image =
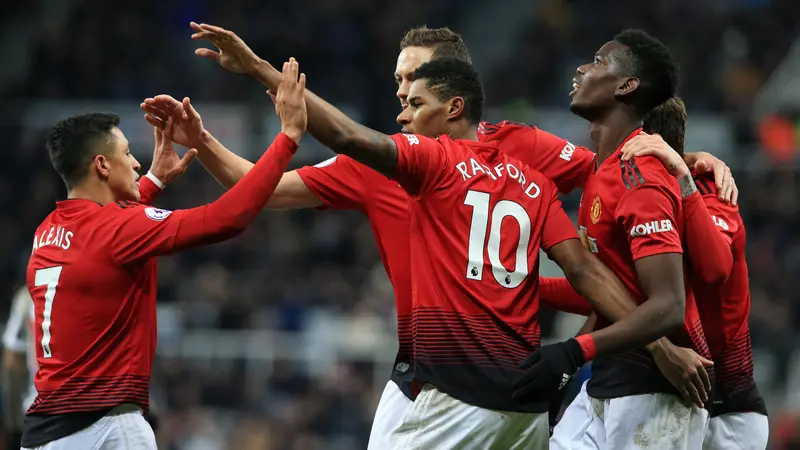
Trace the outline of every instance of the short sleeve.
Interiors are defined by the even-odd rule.
[[[559,192],[567,193],[584,184],[594,167],[595,153],[584,147],[577,146],[564,139],[533,126],[514,122],[505,121],[494,125],[483,122],[479,128],[479,139],[484,140],[496,140],[500,142],[500,148],[507,154],[519,160],[541,173],[554,182]]]
[[[372,170],[344,155],[338,155],[313,166],[305,166],[296,171],[311,192],[321,200],[326,208],[344,210],[365,210],[365,199],[368,192],[364,170]]]
[[[733,239],[739,229],[739,212],[738,207],[723,202],[715,195],[707,195],[703,197],[703,201],[712,217],[713,222],[729,246],[732,245]]]
[[[542,233],[541,248],[547,252],[553,246],[569,239],[577,239],[578,237],[576,229],[564,210],[558,196],[554,185],[548,181],[546,187],[550,197],[547,212],[543,226]]]
[[[583,185],[593,169],[595,154],[586,148],[575,145],[566,140],[537,128],[533,151],[527,152],[529,162],[523,156],[522,161],[541,172],[554,182],[560,192],[569,193],[577,187]]]
[[[643,184],[633,188],[623,195],[618,204],[615,212],[617,221],[621,224],[627,235],[633,260],[664,253],[683,253],[681,236],[679,231],[677,219],[680,215],[680,201],[666,186],[659,184]]]
[[[398,150],[398,160],[395,178],[410,195],[419,196],[424,195],[434,190],[441,179],[446,167],[447,156],[444,145],[438,140],[414,134],[399,133],[392,136]]]
[[[31,310],[33,306],[32,299],[28,291],[27,286],[18,290],[13,299],[11,313],[7,322],[2,338],[4,348],[17,353],[27,352],[28,324],[31,319]]]
[[[156,256],[171,253],[175,247],[178,231],[186,210],[170,211],[128,202],[117,202],[104,207],[110,210],[105,213],[114,215],[106,224],[111,228],[109,235],[109,244],[115,259],[121,264],[125,264]]]

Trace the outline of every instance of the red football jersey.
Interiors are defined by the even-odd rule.
[[[576,146],[566,140],[527,124],[509,121],[503,121],[496,124],[482,122],[478,129],[478,137],[481,142],[499,141],[503,152],[540,172],[555,183],[559,191],[567,194],[577,187],[582,186],[594,167],[595,153],[584,147]]]
[[[443,135],[438,140],[410,134],[392,135],[398,150],[396,179],[409,195],[412,283],[412,320],[415,381],[430,384],[460,400],[480,407],[510,411],[543,412],[548,405],[515,402],[512,398],[512,382],[523,359],[539,345],[538,304],[538,280],[539,252],[568,239],[577,238],[575,230],[561,206],[555,185],[540,173],[500,152],[497,142],[455,141]]]
[[[300,168],[297,172],[307,186],[324,204],[325,208],[361,211],[368,217],[375,238],[381,259],[394,288],[398,321],[399,349],[392,378],[409,398],[414,398],[410,374],[412,347],[410,242],[408,208],[408,195],[396,182],[344,155],[338,155],[317,165]],[[565,140],[532,126],[508,121],[495,124],[481,122],[477,137],[481,141],[498,141],[500,150],[543,174],[555,183],[560,192],[568,192],[582,183],[592,170],[595,154],[584,147],[577,147]]]
[[[727,280],[721,285],[706,285],[693,276],[692,286],[697,301],[697,305],[714,362],[717,383],[712,414],[716,415],[732,412],[756,411],[766,414],[766,407],[763,399],[758,392],[754,378],[754,363],[748,323],[750,307],[750,297],[748,271],[745,255],[746,235],[744,225],[737,206],[726,204],[719,200],[717,188],[710,174],[695,177],[697,187],[717,229],[730,247],[733,257],[733,268]],[[687,239],[687,245],[702,245],[702,243]]]
[[[578,219],[581,237],[585,246],[599,257],[621,280],[640,303],[647,300],[637,276],[634,261],[649,256],[666,253],[682,253],[683,221],[682,200],[677,182],[655,157],[640,157],[624,163],[620,158],[622,145],[640,132],[637,128],[621,145],[617,151],[601,163],[585,183]],[[610,398],[654,392],[677,392],[658,371],[650,354],[643,349],[612,357],[597,358],[593,363],[593,375],[588,386],[590,395],[599,398]],[[687,286],[685,324],[685,331],[669,337],[675,344],[694,348],[700,355],[709,356],[698,313],[691,292]],[[597,329],[607,327],[611,322],[598,314]]]
[[[214,203],[187,210],[168,211],[129,202],[114,202],[104,206],[91,200],[75,199],[61,201],[36,230],[32,252],[27,269],[27,285],[34,302],[36,355],[39,368],[34,381],[39,395],[28,411],[29,415],[55,415],[103,410],[125,403],[135,403],[147,411],[149,400],[149,382],[156,341],[156,257],[183,249],[222,241],[238,234],[259,212],[273,191],[298,145],[281,133],[273,145],[244,179]]]

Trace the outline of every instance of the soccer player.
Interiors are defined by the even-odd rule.
[[[32,330],[33,314],[33,304],[27,287],[23,286],[17,290],[12,299],[11,311],[2,338],[4,352],[0,369],[3,403],[3,422],[9,448],[18,448],[20,442],[24,413],[33,401],[37,392],[33,384],[33,376],[37,370],[35,357],[29,348],[32,342],[29,336]]]
[[[332,150],[345,154],[397,181],[408,194],[411,233],[412,303],[414,381],[422,384],[422,392],[392,435],[392,448],[454,448],[541,448],[548,444],[546,402],[517,401],[512,398],[512,383],[526,350],[538,345],[536,288],[539,246],[545,248],[580,292],[593,301],[600,299],[629,299],[629,294],[606,268],[582,248],[559,203],[554,185],[539,173],[500,152],[498,142],[478,143],[477,130],[483,103],[482,85],[472,66],[456,59],[446,58],[428,62],[416,70],[407,101],[413,117],[405,127],[406,132],[389,137],[359,125],[320,99],[317,106],[322,110],[317,138]],[[579,365],[598,354],[636,347],[657,338],[682,322],[683,304],[656,301],[636,309],[632,315],[605,330],[568,341],[560,346],[567,363]],[[556,388],[564,375],[558,364],[554,370],[541,373]],[[427,138],[442,133],[438,140]]]
[[[685,325],[681,331],[668,336],[674,344],[691,348],[704,357],[710,357],[691,289],[685,290],[683,260],[684,213],[681,193],[688,185],[677,183],[656,158],[646,157],[622,162],[620,150],[625,143],[639,134],[644,114],[674,96],[678,81],[678,67],[670,52],[661,42],[639,30],[626,30],[601,47],[592,63],[578,67],[571,94],[571,111],[591,122],[591,137],[598,147],[597,167],[585,184],[579,215],[580,234],[584,244],[618,275],[643,306],[664,295],[676,302],[686,301]],[[583,401],[572,403],[554,432],[553,441],[570,443],[565,448],[631,449],[644,446],[655,449],[696,449],[701,447],[708,418],[707,411],[695,405],[684,405],[678,392],[660,372],[652,356],[644,348],[633,352],[595,360]],[[595,329],[607,326],[609,319],[599,315]],[[581,407],[584,420],[576,422],[572,413]],[[546,357],[545,346],[541,352]]]
[[[304,75],[298,79],[296,65],[286,66],[276,109],[284,127],[270,148],[244,179],[214,203],[187,210],[167,211],[135,203],[141,198],[137,183],[139,164],[132,156],[116,115],[99,112],[61,120],[46,136],[51,162],[67,186],[68,199],[60,202],[36,230],[26,280],[34,303],[34,342],[38,366],[35,383],[38,394],[27,413],[21,446],[46,450],[89,449],[156,449],[155,436],[141,413],[148,411],[150,376],[156,341],[156,257],[188,248],[220,242],[238,235],[257,215],[272,193],[305,131]],[[162,130],[156,130],[157,154],[174,154],[172,169],[159,182],[185,170],[187,157],[180,161],[172,148],[172,121]]]
[[[394,286],[399,324],[400,345],[391,378],[381,397],[373,424],[369,445],[370,450],[386,448],[388,435],[400,422],[415,395],[411,385],[410,336],[410,274],[408,250],[408,226],[407,195],[398,185],[344,155],[340,155],[313,167],[306,167],[285,174],[267,206],[271,208],[317,207],[361,210],[370,221],[384,266]],[[534,127],[508,122],[496,124],[483,123],[479,131],[479,140],[500,140],[504,146],[503,150],[544,174],[555,182],[560,191],[568,192],[584,178],[593,161],[593,153]],[[184,128],[176,136],[181,144],[191,143],[200,150],[199,157],[207,169],[226,187],[233,186],[253,164],[228,151],[206,131],[197,126],[201,119],[186,101],[183,105],[167,96],[159,96],[142,104],[153,125],[162,127],[171,110],[189,112],[191,119],[182,120],[178,111],[178,123]],[[460,36],[446,28],[434,29],[420,27],[409,31],[401,42],[395,75],[398,86],[397,96],[405,109],[413,71],[428,60],[447,56],[469,61],[469,53]],[[232,72],[250,74],[272,89],[280,82],[280,73],[258,57],[235,33],[218,27],[193,23],[192,28],[198,32],[193,38],[211,40],[220,52],[198,48],[197,54],[214,60]],[[686,155],[690,163],[706,161],[722,183],[727,174],[725,165],[708,154]],[[315,136],[317,111],[313,101],[309,106],[310,115],[309,132]],[[572,305],[560,303],[559,309],[582,308],[582,304]]]
[[[698,308],[715,366],[716,384],[710,411],[711,417],[703,445],[703,450],[723,450],[731,448],[762,450],[767,446],[769,434],[766,406],[754,380],[752,347],[750,341],[748,322],[750,302],[748,273],[745,255],[746,235],[743,222],[737,207],[718,201],[716,186],[706,176],[693,174],[683,162],[681,157],[686,119],[685,105],[680,100],[675,99],[649,113],[644,128],[649,133],[659,132],[666,144],[657,138],[640,139],[623,149],[623,160],[649,155],[658,157],[670,173],[677,178],[694,176],[697,189],[692,196],[695,202],[705,204],[711,215],[706,214],[705,222],[711,229],[711,233],[686,233],[686,247],[695,273],[707,270],[704,266],[723,267],[724,276],[717,282],[703,280],[700,275],[693,277],[692,284]],[[716,250],[718,240],[722,243],[723,253]]]

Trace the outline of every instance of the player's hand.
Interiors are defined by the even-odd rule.
[[[159,95],[153,98],[148,98],[139,106],[146,112],[145,118],[151,125],[161,130],[165,129],[168,119],[172,118],[174,127],[172,135],[173,142],[188,148],[198,148],[202,146],[205,131],[200,114],[194,108],[189,98],[185,97],[181,102],[168,95]]]
[[[195,32],[192,36],[192,40],[208,40],[216,47],[218,51],[202,48],[195,50],[195,54],[218,63],[228,71],[241,74],[255,74],[263,62],[246,44],[246,43],[233,32],[214,25],[191,22],[190,26]]]
[[[686,403],[696,405],[702,409],[707,401],[711,386],[710,378],[706,369],[713,366],[713,362],[702,357],[691,349],[677,346],[663,339],[662,345],[656,350],[651,351],[658,368],[667,379],[679,392]]]
[[[736,205],[738,200],[739,191],[731,172],[730,168],[720,159],[707,152],[698,152],[685,154],[685,159],[690,169],[698,173],[702,173],[713,172],[716,186],[719,194],[719,199],[724,202]]]
[[[623,162],[629,160],[636,156],[645,156],[649,155],[657,157],[668,171],[672,175],[676,177],[690,174],[690,170],[682,157],[657,134],[650,135],[646,133],[642,132],[630,140],[621,149]]]
[[[197,156],[197,150],[194,148],[189,149],[181,158],[174,149],[173,139],[173,135],[175,128],[174,119],[169,117],[163,129],[154,126],[155,148],[152,163],[149,171],[164,184],[168,184],[173,181],[185,172],[191,162]]]
[[[305,74],[299,73],[299,64],[294,58],[290,58],[289,62],[284,63],[282,72],[283,76],[278,92],[274,98],[276,111],[282,125],[282,132],[286,134],[298,144],[306,130],[307,124],[307,112],[305,100],[305,90],[306,78]]]
[[[570,340],[540,347],[530,355],[526,359],[520,366],[525,372],[513,385],[514,391],[513,398],[518,401],[548,401],[553,397],[553,392],[565,388],[572,376],[585,362],[580,344],[574,338]]]

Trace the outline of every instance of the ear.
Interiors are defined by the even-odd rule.
[[[615,92],[615,96],[624,96],[632,93],[638,88],[640,84],[640,79],[633,77],[628,77],[619,85]]]
[[[99,154],[94,157],[92,162],[94,168],[98,175],[102,179],[107,179],[109,175],[110,164],[108,159],[104,154]]]
[[[459,120],[462,116],[465,110],[465,101],[463,97],[458,96],[449,100],[447,105],[448,109],[448,121],[454,121]]]

